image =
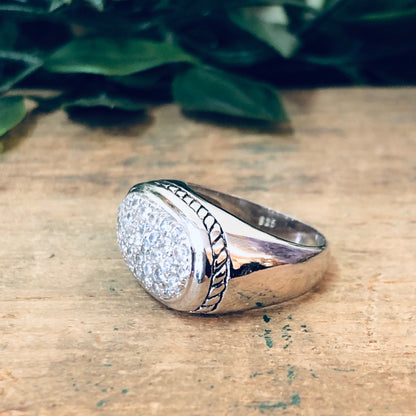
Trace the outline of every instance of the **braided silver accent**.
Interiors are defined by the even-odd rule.
[[[202,304],[193,312],[207,313],[215,311],[222,299],[226,289],[230,274],[230,257],[224,232],[220,224],[208,210],[187,191],[175,183],[167,181],[158,181],[157,183],[174,194],[189,206],[198,216],[201,220],[207,233],[211,248],[212,255],[211,278],[209,289],[207,294]]]

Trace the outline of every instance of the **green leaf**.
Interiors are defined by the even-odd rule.
[[[112,109],[116,109],[115,108],[128,111],[139,111],[145,108],[144,104],[127,97],[115,96],[110,96],[106,93],[102,92],[94,96],[81,97],[73,99],[66,99],[62,106],[63,108],[78,107],[104,107]]]
[[[287,14],[282,6],[269,6],[265,7],[249,7],[231,11],[229,14],[230,19],[237,25],[259,39],[263,41],[276,50],[284,57],[291,57],[297,50],[300,45],[298,38],[287,29],[289,23]]]
[[[354,0],[345,3],[344,7],[339,8],[337,14],[337,18],[343,20],[357,19],[360,20],[393,20],[405,17],[414,17],[416,6],[415,0],[397,0],[393,1],[389,0],[368,0],[364,1]]]
[[[42,8],[23,5],[21,5],[13,3],[9,4],[0,4],[0,12],[5,11],[5,12],[20,13],[31,14],[35,16],[40,15],[44,13],[44,11]]]
[[[403,9],[399,10],[388,10],[370,13],[361,15],[351,19],[352,21],[371,22],[383,22],[394,23],[398,20],[408,20],[416,18],[416,7],[410,9],[404,10]]]
[[[6,77],[0,78],[0,94],[6,92],[10,89],[16,84],[40,68],[43,63],[41,59],[35,56],[29,54],[11,51],[7,51],[0,50],[0,63],[2,59],[7,60],[14,61],[18,64],[23,64],[26,66],[19,70],[18,71],[19,65],[14,65],[17,70],[17,72],[10,77]]]
[[[51,0],[50,6],[49,8],[49,12],[55,11],[57,9],[64,5],[66,5],[70,4],[72,0]]]
[[[146,104],[136,95],[129,95],[115,91],[101,91],[97,89],[93,91],[86,91],[68,92],[52,97],[45,97],[34,95],[28,95],[27,97],[37,102],[39,110],[46,112],[53,111],[60,109],[67,109],[75,107],[103,107],[111,109],[118,109],[128,111],[140,111],[146,109]]]
[[[25,117],[26,113],[26,108],[24,104],[24,99],[20,96],[9,96],[0,98],[0,136],[4,135],[8,131],[14,127]]]
[[[86,2],[90,4],[93,7],[99,11],[103,11],[104,9],[104,0],[86,0]]]
[[[220,71],[204,67],[195,67],[179,74],[175,78],[173,84],[173,97],[184,109],[220,113],[244,118],[268,121],[286,121],[287,117],[276,91],[268,85],[256,82]]]
[[[197,62],[195,58],[185,52],[179,47],[173,44],[132,38],[80,38],[70,42],[52,54],[46,62],[44,67],[49,71],[63,73],[88,73],[112,76],[121,76],[128,75],[166,64],[177,62]]]
[[[319,11],[323,9],[325,6],[327,2],[327,0],[306,0],[305,2],[307,6],[311,8]]]

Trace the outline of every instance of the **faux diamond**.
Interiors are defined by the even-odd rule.
[[[178,297],[184,292],[191,273],[192,265],[192,255],[190,239],[184,227],[170,213],[148,197],[145,193],[132,192],[128,194],[119,207],[117,236],[120,249],[128,266],[135,276],[147,290],[157,297],[166,300],[174,299]]]

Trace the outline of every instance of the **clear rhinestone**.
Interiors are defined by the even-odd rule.
[[[169,213],[143,193],[133,192],[128,194],[119,207],[118,224],[118,242],[124,258],[129,268],[146,289],[161,299],[174,299],[180,296],[185,289],[192,270],[192,255],[190,239],[184,227]]]

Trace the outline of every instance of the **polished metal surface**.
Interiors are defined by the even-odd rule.
[[[172,308],[193,313],[217,314],[243,310],[278,303],[299,296],[313,287],[325,273],[328,261],[328,249],[325,237],[312,227],[284,214],[243,199],[196,185],[172,180],[159,180],[136,185],[128,192],[139,192],[150,194],[152,198],[167,209],[187,229],[192,245],[192,270],[187,287],[182,296],[175,299],[157,299]]]

